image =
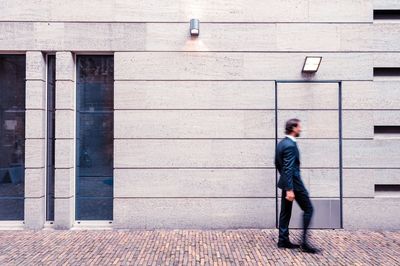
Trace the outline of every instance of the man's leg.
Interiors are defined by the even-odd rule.
[[[286,195],[286,191],[282,189],[281,208],[279,222],[279,242],[277,242],[282,244],[290,242],[289,241],[289,224],[291,216],[293,202],[289,201],[285,199]]]
[[[303,214],[303,230],[304,228],[302,243],[305,244],[307,243],[307,231],[309,227],[313,213],[313,207],[311,202],[307,191],[295,191],[295,199],[304,213]]]

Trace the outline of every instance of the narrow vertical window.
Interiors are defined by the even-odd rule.
[[[24,179],[25,157],[25,69],[26,59],[25,55],[0,55],[0,220],[24,220]]]
[[[114,76],[113,63],[113,56],[104,55],[88,56],[77,56],[77,152],[76,207],[76,220],[113,220],[113,93]]]
[[[55,193],[54,195],[55,187],[54,177],[55,175],[55,155],[54,151],[55,143],[55,55],[48,55],[47,58],[47,144],[46,151],[47,149],[46,168],[46,221],[54,221],[54,201]]]

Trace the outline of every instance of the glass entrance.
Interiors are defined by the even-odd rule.
[[[76,160],[77,164],[76,193],[76,220],[113,220],[113,97],[114,93],[113,89],[114,81],[113,56],[105,55],[83,55],[77,57],[77,156]]]
[[[25,69],[26,60],[25,55],[0,55],[0,220],[24,220],[24,182],[25,160]]]

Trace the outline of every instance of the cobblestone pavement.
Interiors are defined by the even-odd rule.
[[[81,230],[61,231],[48,230],[36,231],[0,231],[0,265],[153,265],[400,265],[400,231],[393,232],[381,231],[311,230],[310,239],[312,243],[322,249],[322,253],[314,255],[302,253],[298,250],[288,250],[276,248],[277,230],[244,230],[210,230],[206,231],[192,230],[166,230],[144,231],[113,230],[107,231],[85,231]],[[299,242],[301,231],[291,230],[291,242]]]

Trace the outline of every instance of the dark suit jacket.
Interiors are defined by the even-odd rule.
[[[275,159],[275,165],[279,171],[280,177],[277,186],[282,189],[285,190],[306,191],[305,187],[301,179],[300,174],[300,157],[298,148],[296,142],[287,137],[286,137],[278,143],[276,150]]]

